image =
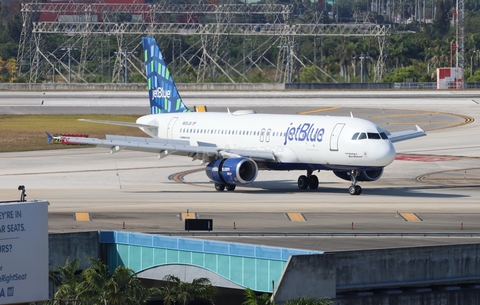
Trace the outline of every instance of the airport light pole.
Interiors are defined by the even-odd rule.
[[[360,73],[361,79],[361,83],[365,83],[365,77],[364,60],[366,59],[370,59],[370,56],[366,55],[363,54],[363,52],[359,55],[361,56],[354,56],[354,58],[356,58],[360,59],[360,63],[361,69]]]
[[[135,54],[138,52],[128,51],[128,49],[125,49],[125,50],[117,52],[114,53],[117,54],[122,54],[124,57],[124,70],[125,68],[124,75],[124,82],[127,83],[128,83],[128,55]]]
[[[71,51],[74,50],[78,50],[78,48],[70,46],[60,49],[65,51],[67,51],[68,55],[68,64],[69,72],[68,83],[71,83]]]
[[[470,71],[470,75],[472,78],[473,74],[473,57],[475,56],[476,52],[476,50],[473,50],[471,57]]]
[[[455,40],[454,38],[450,43],[450,67],[453,67],[453,56],[454,44],[453,44]],[[455,47],[456,49],[456,44]]]

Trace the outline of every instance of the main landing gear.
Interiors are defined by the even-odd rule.
[[[312,175],[313,171],[311,170],[307,170],[307,174],[306,176],[304,175],[299,176],[298,181],[298,187],[301,189],[305,189],[309,188],[313,190],[318,188],[319,182],[318,178],[316,175]]]
[[[357,185],[356,186],[357,180],[357,178],[360,173],[358,170],[351,170],[350,172],[350,176],[352,183],[353,184],[349,187],[349,191],[350,195],[359,195],[362,193],[362,189],[361,186]]]
[[[221,183],[215,182],[215,189],[218,191],[224,191],[226,189],[228,191],[234,191],[236,187],[236,185],[227,184],[223,184]]]
[[[313,190],[317,189],[319,184],[318,177],[312,174],[314,172],[311,170],[307,170],[307,175],[303,175],[299,176],[298,181],[298,188],[304,190],[309,188]],[[357,185],[357,178],[360,174],[360,171],[356,170],[351,170],[349,174],[352,183],[348,190],[350,195],[359,195],[363,192],[361,186]]]

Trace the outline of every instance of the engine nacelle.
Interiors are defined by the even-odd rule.
[[[383,168],[367,171],[361,171],[357,178],[357,181],[375,181],[379,179],[382,176],[383,172]],[[341,179],[350,181],[351,180],[349,171],[334,171],[334,174]]]
[[[257,176],[258,172],[258,167],[255,161],[251,159],[247,158],[227,158],[225,159],[219,159],[211,162],[207,165],[205,170],[208,177],[212,180],[219,183],[226,184],[234,185],[241,184],[247,184],[253,182]]]

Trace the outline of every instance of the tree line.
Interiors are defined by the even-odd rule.
[[[415,11],[419,16],[428,14],[413,6],[420,1],[408,0],[391,0],[392,12],[374,11],[370,0],[339,0],[324,7],[319,7],[316,1],[291,0],[278,2],[295,4],[295,17],[291,22],[304,23],[312,22],[319,10],[327,9],[323,13],[324,23],[333,23],[340,21],[333,17],[340,15],[349,20],[359,15],[369,22],[389,24],[392,34],[385,38],[383,51],[376,37],[342,37],[322,38],[306,37],[297,39],[296,46],[309,61],[297,69],[292,78],[292,82],[402,82],[409,78],[419,82],[436,81],[436,68],[450,66],[452,56],[455,64],[455,55],[451,51],[456,38],[456,26],[454,22],[456,0],[428,0],[432,5],[427,9],[431,11],[429,19],[416,18]],[[19,0],[8,2],[2,2],[0,6],[0,82],[25,82],[27,78],[17,78],[18,67],[15,63],[22,29],[22,19]],[[466,81],[480,81],[480,27],[480,2],[476,0],[465,0],[465,21],[464,72]],[[272,48],[263,55],[266,60],[247,75],[247,80],[241,78],[233,79],[237,82],[273,82],[273,68],[266,63],[274,63],[279,52],[278,48]],[[241,61],[245,50],[245,38],[235,37],[225,41],[229,49],[228,55],[235,61]],[[180,82],[198,82],[197,76],[192,68],[185,65],[181,71],[174,71],[181,76]],[[182,38],[182,50],[195,49],[198,38]],[[45,44],[53,50],[62,37],[52,36]],[[229,80],[219,74],[203,80],[207,82],[225,82]],[[89,77],[88,82],[107,82],[109,77],[93,76]],[[130,82],[144,82],[139,73],[132,73]],[[172,45],[165,52],[167,61],[171,61]],[[116,50],[104,50],[112,56]],[[379,60],[383,57],[384,66],[379,66]],[[255,38],[251,38],[248,43],[256,43]]]
[[[67,260],[64,266],[59,266],[50,272],[50,281],[54,289],[54,297],[43,305],[127,305],[153,304],[176,305],[215,305],[217,289],[208,278],[197,278],[189,282],[181,281],[178,277],[171,275],[164,276],[162,285],[151,287],[146,287],[131,269],[125,266],[119,266],[111,273],[107,265],[100,260],[90,258],[90,267],[80,270],[80,259]],[[244,299],[239,301],[244,305],[276,305],[269,293],[260,294],[248,288],[244,292]],[[325,299],[318,299],[311,297],[300,297],[286,302],[285,305],[330,305],[332,301]]]

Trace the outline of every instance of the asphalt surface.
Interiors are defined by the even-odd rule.
[[[480,242],[480,142],[478,122],[480,118],[480,91],[387,92],[362,92],[263,92],[257,97],[238,92],[186,92],[183,96],[188,106],[207,105],[208,111],[222,111],[253,108],[260,113],[291,113],[321,115],[353,115],[371,120],[390,131],[414,129],[417,124],[429,134],[422,138],[396,143],[397,160],[385,169],[383,177],[379,181],[361,184],[364,192],[359,196],[348,195],[349,182],[339,179],[330,172],[319,172],[320,188],[314,191],[299,191],[295,181],[304,172],[260,172],[252,186],[238,186],[235,192],[216,192],[203,171],[203,166],[186,158],[172,156],[159,160],[156,155],[137,152],[123,152],[111,155],[107,149],[92,148],[0,154],[0,200],[19,199],[18,185],[25,185],[28,199],[49,200],[49,231],[64,232],[99,230],[119,230],[156,233],[325,251],[399,247]],[[0,92],[0,114],[82,113],[145,114],[148,106],[143,93],[14,93]],[[185,232],[183,220],[187,217],[214,219],[213,232]],[[91,221],[74,221],[76,212],[90,212]]]

